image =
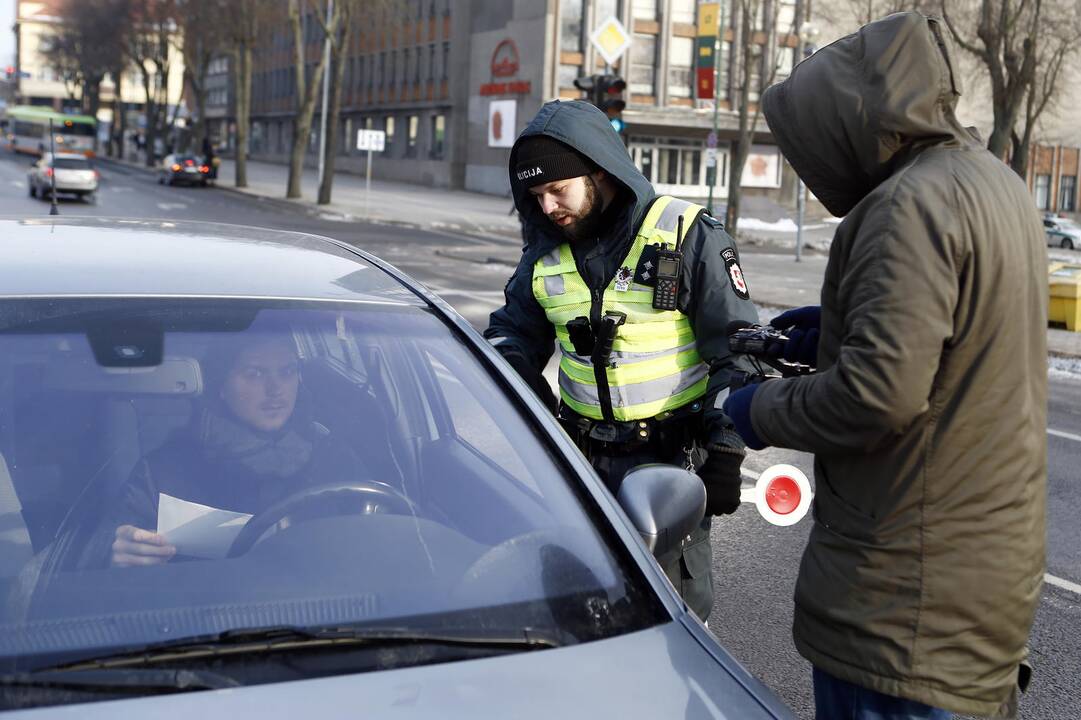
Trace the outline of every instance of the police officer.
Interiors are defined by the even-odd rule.
[[[558,415],[613,493],[628,470],[643,463],[664,462],[695,468],[707,491],[707,515],[700,527],[685,540],[680,555],[658,560],[695,614],[706,620],[712,607],[710,516],[731,513],[738,507],[744,443],[720,408],[736,360],[729,353],[726,331],[729,321],[757,321],[732,238],[701,206],[658,194],[636,168],[604,113],[585,101],[554,102],[546,103],[517,140],[510,154],[510,182],[528,240],[520,263],[505,288],[505,306],[492,313],[486,337]],[[559,402],[541,374],[559,340]]]

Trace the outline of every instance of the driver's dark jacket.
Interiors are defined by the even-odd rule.
[[[525,137],[542,134],[557,139],[591,159],[617,185],[617,196],[605,210],[600,237],[570,243],[578,271],[590,289],[604,291],[620,268],[656,194],[650,182],[638,171],[621,141],[602,112],[588,103],[555,101],[546,104],[523,131],[510,154],[511,176],[516,165],[517,146]],[[729,351],[726,326],[733,321],[757,322],[757,312],[751,299],[737,295],[722,252],[736,246],[719,221],[704,213],[686,231],[678,309],[688,317],[701,358],[710,365],[710,380],[704,397],[699,442],[741,448],[744,444],[714,399],[728,386],[730,375],[740,362]],[[548,393],[547,382],[541,374],[555,348],[555,330],[534,295],[531,284],[536,260],[568,240],[561,230],[543,214],[536,199],[517,183],[512,189],[527,241],[520,262],[504,289],[505,305],[492,313],[484,335],[534,389]],[[686,542],[679,556],[660,559],[663,568],[688,605],[703,619],[709,615],[712,605],[710,522],[708,516]],[[631,467],[649,462],[682,463],[686,458],[677,445],[674,449],[655,444],[609,456],[591,452],[590,462],[613,491]],[[696,466],[700,468],[704,452],[696,452]]]
[[[327,428],[312,420],[293,418],[279,433],[269,434],[250,431],[252,437],[266,442],[253,450],[250,442],[241,447],[225,448],[208,436],[204,422],[198,416],[192,423],[171,435],[162,446],[150,453],[137,464],[130,479],[122,489],[106,528],[110,533],[124,523],[156,532],[159,495],[163,493],[183,500],[237,512],[256,514],[278,501],[308,486],[353,481],[368,477],[359,458],[347,445],[336,441]],[[253,457],[263,462],[252,462]]]

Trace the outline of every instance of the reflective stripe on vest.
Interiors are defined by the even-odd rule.
[[[679,407],[703,396],[708,382],[708,368],[697,352],[694,334],[686,315],[678,311],[663,311],[652,308],[653,288],[631,281],[625,291],[617,290],[615,278],[603,292],[601,313],[616,311],[626,314],[626,322],[618,328],[608,368],[604,374],[611,396],[611,417],[620,421],[645,419]],[[559,386],[562,399],[573,410],[583,416],[595,419],[605,418],[595,369],[590,358],[575,353],[566,327],[568,322],[580,316],[591,317],[592,301],[590,289],[577,270],[570,245],[565,242],[534,264],[532,286],[534,295],[555,328],[561,351]],[[684,217],[684,233],[688,232],[703,207],[667,196],[655,199],[622,265],[634,272],[646,245],[659,243],[674,247],[679,218]]]

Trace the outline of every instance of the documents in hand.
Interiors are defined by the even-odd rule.
[[[236,537],[253,515],[225,510],[183,500],[160,492],[159,496],[157,532],[165,536],[169,543],[176,546],[178,555],[201,558],[215,559],[224,558]]]

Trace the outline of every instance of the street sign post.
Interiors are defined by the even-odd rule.
[[[616,17],[610,16],[593,32],[590,39],[593,46],[609,66],[614,65],[631,45],[631,37],[622,24]]]
[[[367,151],[365,206],[365,216],[369,215],[370,209],[370,192],[372,168],[373,152],[384,152],[386,132],[379,130],[358,129],[356,150]]]

